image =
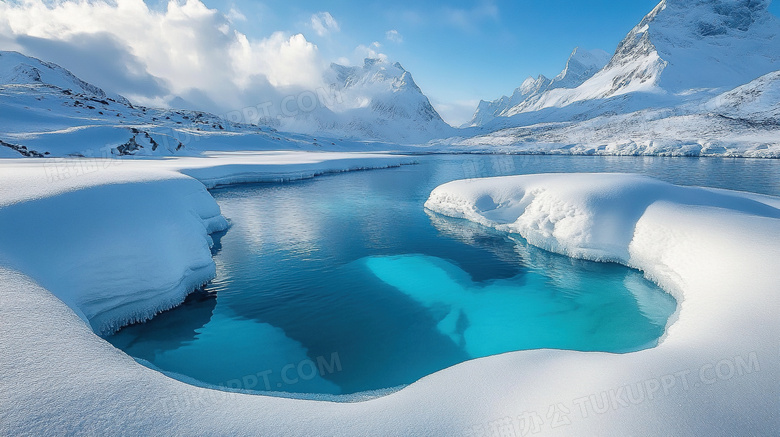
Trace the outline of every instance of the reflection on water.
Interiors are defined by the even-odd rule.
[[[166,311],[154,317],[154,327],[150,324],[138,324],[122,329],[121,333],[111,337],[112,343],[117,347],[126,351],[129,355],[149,361],[153,361],[155,350],[177,348],[195,341],[197,337],[197,330],[210,322],[216,303],[216,295],[202,291],[196,291],[188,296],[183,303],[174,311]]]
[[[675,311],[675,300],[641,278],[639,273],[625,272],[608,265],[589,270],[569,267],[566,284],[553,280],[536,268],[516,278],[476,283],[458,267],[441,259],[422,255],[389,256],[365,259],[365,264],[378,278],[402,292],[432,312],[438,321],[437,329],[466,351],[471,359],[516,350],[547,348],[590,351],[625,352],[652,346],[663,333],[667,318]],[[648,318],[640,308],[648,309],[653,312]],[[630,294],[624,291],[626,283],[631,285]]]
[[[185,304],[146,323],[128,327],[108,339],[115,345],[165,371],[182,374],[206,383],[247,390],[338,394],[396,387],[473,357],[526,348],[557,347],[584,350],[622,351],[651,346],[662,333],[675,302],[636,272],[620,266],[573,260],[528,246],[523,240],[463,221],[427,214],[422,206],[431,190],[440,184],[467,177],[562,171],[619,171],[649,174],[674,183],[707,185],[780,195],[780,167],[777,162],[715,159],[502,156],[420,156],[420,164],[393,169],[342,174],[293,183],[238,186],[212,191],[226,216],[233,227],[217,240],[217,277],[202,293],[191,296]]]

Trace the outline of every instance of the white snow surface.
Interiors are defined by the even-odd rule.
[[[539,246],[581,257],[619,261],[642,270],[678,299],[679,307],[659,347],[625,355],[546,350],[515,352],[466,362],[433,374],[387,396],[348,403],[290,399],[226,392],[191,386],[145,367],[97,336],[83,318],[94,309],[119,300],[152,312],[170,300],[162,272],[209,259],[207,231],[225,226],[213,201],[198,182],[179,173],[196,170],[229,182],[235,169],[215,163],[247,165],[248,156],[212,158],[130,162],[129,166],[51,182],[36,160],[1,161],[0,242],[0,434],[253,435],[494,435],[533,430],[535,435],[714,435],[771,435],[778,429],[778,274],[775,266],[780,258],[780,198],[712,189],[680,187],[633,175],[549,174],[451,182],[432,191],[427,208],[521,234]],[[57,284],[91,283],[81,268],[108,280],[112,292],[97,296],[90,287],[59,288]],[[117,278],[124,262],[141,286],[128,291]],[[281,155],[272,158],[280,162],[319,161],[313,155]],[[58,218],[44,222],[53,229],[41,229],[42,213]],[[386,165],[400,158],[375,157]],[[323,172],[328,160],[312,166]],[[330,169],[345,169],[341,162]]]
[[[707,156],[761,158],[780,158],[780,125],[776,120],[778,104],[763,99],[759,100],[738,90],[708,102],[708,111],[692,111],[688,108],[653,108],[616,114],[611,112],[597,116],[599,110],[606,110],[609,106],[599,108],[592,118],[580,121],[556,122],[540,122],[518,127],[509,127],[469,137],[452,138],[430,142],[429,147],[454,152],[635,156]],[[779,82],[771,82],[765,97],[770,97],[777,92]],[[571,112],[588,109],[575,104],[559,110]],[[623,101],[630,106],[630,98]]]

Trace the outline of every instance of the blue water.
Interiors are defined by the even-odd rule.
[[[618,265],[573,260],[531,247],[523,239],[425,211],[423,204],[431,190],[443,182],[469,177],[561,171],[617,171],[649,174],[671,182],[780,194],[780,165],[774,161],[703,159],[511,156],[426,156],[416,165],[393,169],[348,173],[291,183],[236,186],[212,191],[233,227],[216,237],[217,278],[178,307],[144,323],[127,327],[109,339],[114,345],[157,368],[188,381],[245,390],[302,393],[345,394],[398,387],[462,361],[515,350],[553,348],[587,351],[627,352],[655,346],[676,306],[675,301],[635,271]]]

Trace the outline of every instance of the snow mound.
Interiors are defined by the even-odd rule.
[[[644,176],[620,174],[583,174],[579,175],[525,175],[475,180],[455,181],[435,188],[425,205],[430,210],[449,216],[466,219],[506,231],[520,234],[532,244],[545,249],[577,258],[630,264],[629,247],[633,238],[637,221],[651,205],[662,201],[684,206],[717,207],[741,213],[780,219],[780,210],[758,200],[735,193],[692,187],[679,187]]]
[[[96,186],[37,200],[13,205],[0,209],[0,228],[16,230],[0,234],[0,258],[15,268],[27,272],[39,283],[52,290],[100,334],[109,333],[127,324],[147,320],[159,312],[180,304],[190,292],[213,278],[216,273],[210,250],[213,243],[208,234],[227,229],[227,222],[220,214],[220,209],[201,183],[193,179],[171,173],[159,180]]]

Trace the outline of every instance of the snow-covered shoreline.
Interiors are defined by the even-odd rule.
[[[766,435],[779,427],[777,390],[778,280],[775,265],[780,256],[780,198],[725,191],[678,187],[642,177],[627,175],[537,175],[454,182],[435,189],[426,207],[524,234],[531,243],[576,256],[622,262],[643,270],[680,301],[679,315],[659,347],[625,355],[545,350],[517,352],[466,362],[434,374],[388,396],[355,403],[318,402],[222,392],[187,385],[140,365],[93,333],[78,310],[101,304],[73,286],[70,303],[44,283],[82,266],[108,255],[120,263],[94,263],[99,273],[140,262],[150,283],[159,280],[166,269],[144,257],[151,253],[177,264],[179,273],[210,256],[208,232],[222,226],[204,186],[184,173],[212,185],[249,180],[274,180],[351,169],[398,165],[410,159],[398,156],[275,153],[155,161],[122,161],[114,167],[56,179],[34,159],[0,163],[0,242],[0,376],[0,434],[149,434],[270,435],[496,435],[510,427],[518,435]],[[86,225],[100,225],[98,244],[114,250],[92,253],[56,248],[64,241],[83,244]],[[57,215],[58,230],[52,232],[35,227],[35,214]],[[91,224],[74,207],[74,199],[100,206]],[[103,203],[108,193],[120,195],[116,203]],[[51,258],[36,270],[24,271],[40,263],[42,254]],[[143,195],[154,192],[159,194],[156,204]],[[164,251],[182,245],[175,257]],[[56,261],[68,261],[59,269],[50,269]],[[161,214],[162,220],[145,220]]]
[[[365,154],[278,152],[214,153],[206,156],[163,160],[94,160],[74,159],[43,162],[34,159],[0,160],[0,228],[15,231],[0,233],[0,262],[28,274],[71,307],[99,334],[106,334],[130,323],[146,320],[181,303],[188,294],[213,278],[216,272],[210,249],[213,244],[210,234],[227,229],[228,224],[207,189],[220,185],[253,182],[273,182],[304,179],[327,173],[394,166],[412,162],[409,157]]]

